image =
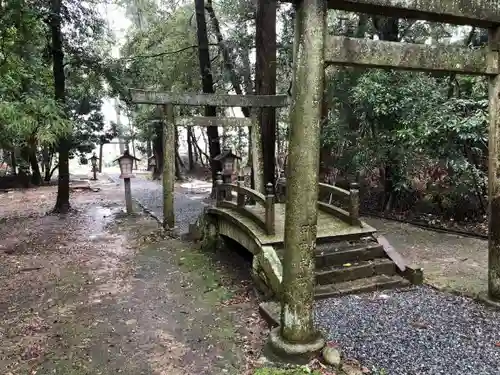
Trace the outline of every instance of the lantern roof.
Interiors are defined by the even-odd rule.
[[[89,158],[92,159],[98,159],[98,158],[94,152],[93,155]]]
[[[128,149],[125,149],[123,155],[122,155],[113,161],[116,162],[118,162],[123,159],[129,159],[138,161],[141,159],[136,158],[129,153]]]
[[[234,154],[230,148],[226,148],[218,155],[214,157],[214,160],[219,161],[229,158],[241,159],[242,158],[235,154]]]

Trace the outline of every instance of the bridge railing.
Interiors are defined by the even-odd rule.
[[[318,201],[318,208],[354,225],[362,225],[359,216],[359,184],[351,182],[349,190],[342,189],[336,186],[323,183],[319,183],[320,192],[325,191],[330,194],[330,199],[329,203]],[[347,206],[347,210],[341,208],[331,204],[331,200],[338,201],[343,205]]]
[[[237,184],[229,183],[224,183],[220,171],[216,180],[216,203],[217,207],[229,208],[233,209],[257,223],[269,236],[275,234],[275,197],[272,191],[273,187],[270,183],[266,185],[266,195],[244,186],[244,176],[238,176]],[[253,210],[246,207],[247,198],[264,207],[264,213],[263,217]],[[233,200],[233,192],[236,192],[236,204]]]

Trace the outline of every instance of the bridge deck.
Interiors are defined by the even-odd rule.
[[[275,235],[267,235],[261,227],[251,219],[232,209],[228,208],[216,208],[223,211],[249,228],[262,245],[268,245],[282,243],[284,240],[285,204],[275,204]],[[318,210],[318,228],[317,239],[327,239],[337,237],[347,237],[351,236],[374,233],[376,229],[362,222],[362,227],[357,226],[353,226],[325,212]],[[244,207],[248,210],[250,210],[262,218],[264,217],[264,208],[258,205]]]

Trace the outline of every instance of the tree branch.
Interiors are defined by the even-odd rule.
[[[215,32],[220,52],[223,58],[223,64],[225,69],[229,76],[231,84],[233,88],[237,95],[243,95],[239,78],[236,73],[234,67],[230,50],[224,42],[219,23],[212,5],[212,0],[207,0],[205,7],[209,15],[214,32]],[[241,109],[245,117],[250,117],[250,110],[246,107],[242,107]]]
[[[119,60],[124,60],[128,61],[133,60],[144,58],[153,58],[160,57],[168,55],[176,54],[182,52],[192,49],[197,49],[199,45],[192,45],[173,51],[167,51],[159,53],[147,55],[139,55],[127,57],[120,58]],[[216,43],[209,43],[209,46],[218,46],[218,44]]]

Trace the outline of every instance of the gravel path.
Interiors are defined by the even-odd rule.
[[[356,358],[362,363],[379,369],[384,369],[388,375],[435,375],[439,374],[470,375],[485,375],[500,374],[500,311],[485,306],[470,299],[441,292],[424,286],[404,291],[388,291],[383,293],[372,293],[319,301],[316,306],[316,323],[326,334],[328,339],[339,343],[345,355],[350,358]]]
[[[189,223],[195,223],[206,205],[203,201],[210,192],[210,184],[195,180],[194,182],[186,182],[176,187],[174,198],[176,226],[178,226],[180,234],[188,233]],[[161,182],[149,180],[139,177],[132,179],[131,185],[132,191],[132,196],[162,221],[163,216],[163,204],[162,187]],[[108,174],[113,180],[118,181],[118,175]],[[124,183],[120,180],[120,184]]]

